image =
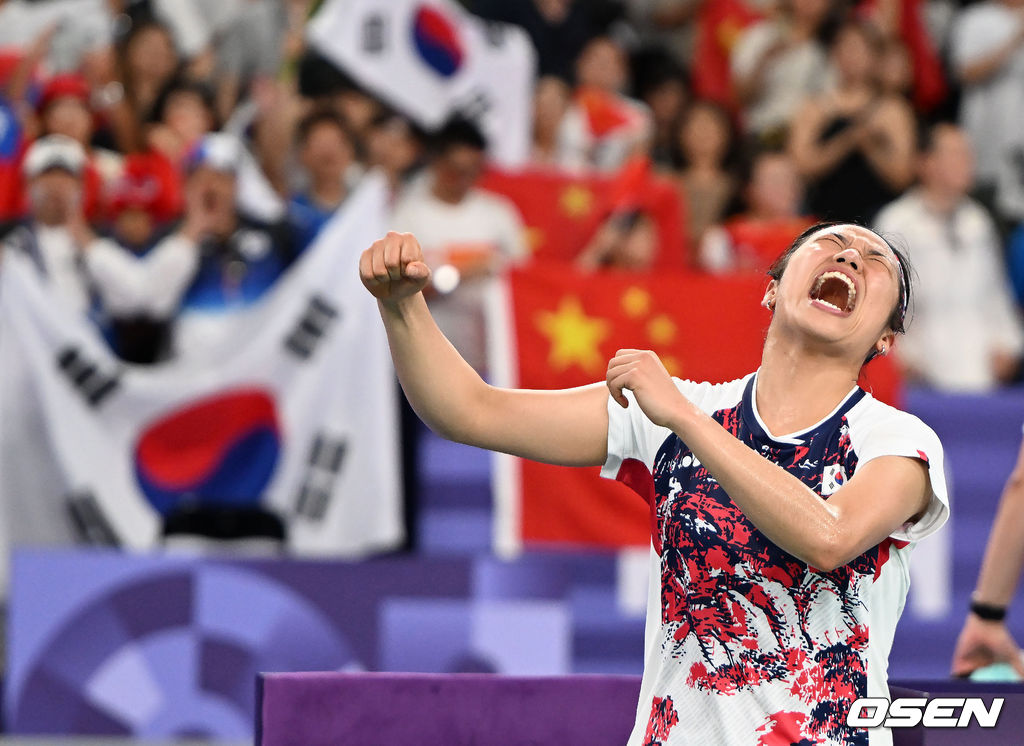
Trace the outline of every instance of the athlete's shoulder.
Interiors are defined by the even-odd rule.
[[[941,450],[941,444],[935,431],[917,416],[875,399],[871,394],[867,394],[846,414],[855,450],[859,444],[871,440],[883,440],[887,442],[898,440],[914,441],[920,444],[916,450]]]
[[[742,399],[744,391],[750,379],[755,374],[751,373],[743,377],[726,382],[716,383],[705,381],[696,381],[685,379],[673,378],[678,390],[692,402],[708,413],[737,405]]]

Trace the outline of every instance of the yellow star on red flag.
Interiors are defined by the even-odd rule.
[[[586,372],[597,375],[602,372],[605,362],[600,350],[600,344],[611,334],[611,325],[607,320],[586,316],[579,299],[573,296],[564,296],[555,312],[541,311],[536,314],[536,326],[548,339],[551,345],[548,357],[549,366],[558,371],[562,371],[576,364]]]
[[[594,195],[592,191],[582,184],[572,184],[564,189],[560,197],[560,206],[564,213],[573,218],[582,218],[589,215],[594,205]]]

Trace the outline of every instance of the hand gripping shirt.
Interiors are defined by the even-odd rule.
[[[802,481],[824,499],[839,490],[864,463],[886,454],[914,458],[927,463],[932,496],[925,514],[847,564],[829,572],[819,571],[772,543],[747,518],[677,435],[649,421],[628,391],[629,407],[625,409],[609,398],[608,457],[601,474],[625,483],[645,498],[650,506],[652,545],[645,665],[636,722],[628,746],[870,744],[892,743],[888,730],[847,727],[846,720],[852,702],[859,697],[887,697],[887,660],[909,585],[909,555],[915,541],[937,530],[949,516],[940,441],[918,418],[879,402],[861,388],[854,388],[833,412],[809,429],[782,437],[771,434],[760,419],[755,402],[756,373],[742,379],[717,385],[676,380],[677,389],[737,438]]]

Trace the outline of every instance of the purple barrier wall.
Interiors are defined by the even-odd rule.
[[[586,744],[590,746],[624,746],[635,717],[639,678],[627,676],[511,677],[487,675],[305,674],[262,674],[256,746],[335,746],[339,744],[385,744],[521,746],[528,744]]]
[[[395,674],[268,673],[259,675],[256,746],[334,746],[338,744],[416,743],[420,746],[478,744],[501,746],[584,744],[588,746],[623,746],[635,715],[640,677],[620,676],[512,677],[485,675],[423,675]],[[996,729],[893,729],[894,746],[946,746],[981,743],[991,746],[1018,746],[1024,727],[1024,686],[974,686],[961,682],[944,690],[933,682],[916,682],[933,688],[931,696],[985,696],[987,705],[992,694],[1006,698]],[[893,685],[893,697],[930,696],[903,683]]]

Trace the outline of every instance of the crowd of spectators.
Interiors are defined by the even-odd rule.
[[[579,256],[581,267],[650,268],[652,252],[676,254],[681,265],[703,272],[763,271],[794,235],[817,220],[857,220],[905,243],[920,279],[913,324],[897,351],[909,379],[938,388],[981,391],[1018,379],[1024,340],[1019,316],[1024,284],[1024,51],[1024,0],[463,0],[469,12],[523,27],[538,53],[529,170],[613,178],[642,162],[675,185],[684,230],[679,245],[661,245],[643,209],[614,210]],[[474,124],[456,119],[432,133],[378,99],[306,45],[304,28],[317,3],[312,0],[10,0],[0,6],[0,214],[6,225],[4,251],[23,251],[76,311],[93,316],[121,357],[141,364],[165,359],[193,343],[183,312],[244,307],[259,298],[305,249],[369,169],[383,170],[393,193],[393,227],[417,233],[443,284],[431,299],[442,325],[473,365],[484,366],[481,294],[488,278],[530,257],[522,219],[509,199],[478,188],[489,145]]]

